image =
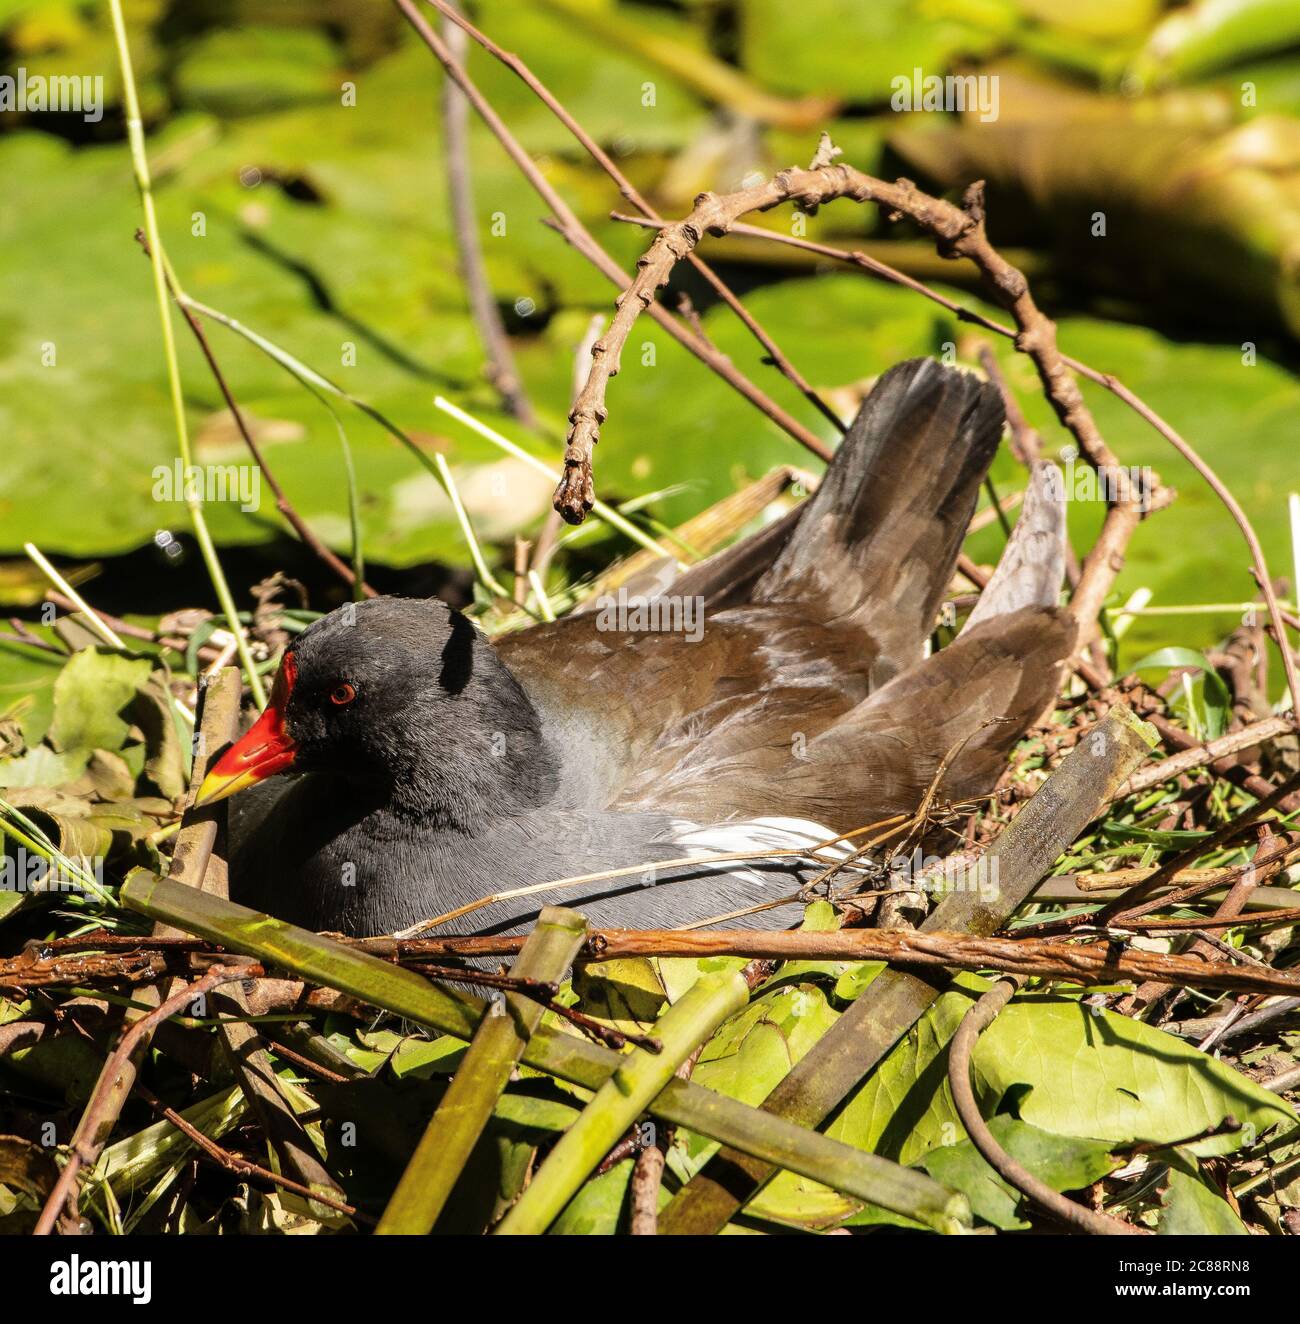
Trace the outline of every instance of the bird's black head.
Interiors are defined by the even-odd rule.
[[[521,687],[486,640],[465,617],[437,601],[381,598],[344,606],[310,626],[286,649],[267,709],[249,731],[218,760],[203,783],[196,804],[215,801],[276,773],[287,771],[327,774],[357,785],[359,791],[396,810],[469,830],[498,814],[544,802],[554,786],[536,712]]]

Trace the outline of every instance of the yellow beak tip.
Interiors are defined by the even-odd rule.
[[[208,773],[201,785],[191,805],[195,808],[205,807],[229,797],[258,779],[247,774],[235,776],[219,776],[213,773]]]

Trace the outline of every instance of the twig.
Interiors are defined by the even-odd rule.
[[[536,546],[530,567],[543,582],[556,548],[564,522],[553,506],[548,509]],[[585,372],[585,363],[589,358],[592,347],[603,331],[606,319],[602,313],[591,316],[586,330],[575,351],[572,388],[570,394],[570,406],[581,387]]]
[[[321,1191],[274,1172],[223,1147],[202,1132],[177,1111],[164,1103],[145,1087],[141,1087],[140,1092],[147,1102],[205,1154],[223,1168],[241,1177],[259,1179],[367,1224],[374,1223],[373,1219],[358,1212],[356,1208]]]
[[[519,373],[500,312],[490,287],[475,219],[468,130],[468,105],[462,92],[450,78],[445,80],[440,101],[446,176],[458,261],[472,314],[486,358],[485,375],[500,396],[505,409],[530,431],[540,431],[540,423]],[[443,37],[457,62],[464,62],[467,46],[465,35],[453,20],[457,15],[453,5],[444,8]]]
[[[1109,903],[1094,918],[1094,922],[1104,924],[1114,919],[1135,919],[1156,909],[1172,906],[1208,890],[1204,885],[1190,886],[1159,898],[1147,899],[1155,888],[1180,869],[1190,866],[1197,858],[1234,840],[1266,813],[1277,809],[1280,802],[1300,786],[1299,772],[1265,798],[1258,801],[1236,817],[1159,868],[1155,874],[1123,896]],[[1253,862],[1244,868],[1255,874],[1254,882],[1260,882],[1276,873],[1292,853],[1288,852],[1264,863],[1260,871],[1255,870]]]
[[[1264,595],[1276,636],[1285,639],[1286,617],[1278,604],[1261,545],[1250,521],[1228,489],[1185,439],[1114,374],[1099,372],[1071,356],[1058,353],[1059,365],[1108,389],[1160,433],[1189,462],[1221,498],[1250,548],[1255,576]],[[968,309],[922,283],[863,253],[849,251],[753,226],[733,223],[730,232],[794,246],[862,268],[878,278],[906,287],[941,305],[959,319],[1016,341],[1021,350],[1024,328],[1017,317],[1017,330]],[[1172,496],[1153,473],[1150,489],[1144,492],[1145,510],[1133,510],[1121,499],[1113,509],[1084,568],[1092,567],[1092,582],[1088,590],[1090,602],[1071,609],[1080,621],[1094,617],[1122,565],[1123,551],[1140,515],[1160,508]],[[1109,451],[1095,453],[1078,432],[1074,432],[1086,459],[1098,469],[1126,482],[1122,468],[1102,458]],[[1289,648],[1281,648],[1293,706],[1293,721],[1300,721],[1300,684]],[[616,216],[617,219],[642,223],[635,218]],[[1076,597],[1083,592],[1082,584],[1076,588]]]
[[[630,1184],[629,1198],[631,1210],[629,1232],[635,1236],[658,1235],[658,1199],[665,1166],[665,1153],[657,1144],[644,1147],[636,1157]]]
[[[1294,724],[1282,717],[1270,717],[1250,724],[1211,741],[1194,745],[1158,762],[1154,762],[1139,770],[1120,791],[1118,798],[1139,794],[1183,774],[1291,732]]]
[[[982,1156],[1005,1180],[1037,1205],[1068,1226],[1095,1235],[1143,1235],[1145,1230],[1071,1201],[1047,1185],[1003,1150],[984,1121],[971,1088],[971,1056],[980,1033],[988,1027],[1011,998],[1018,986],[1015,979],[1003,979],[981,997],[965,1015],[948,1047],[948,1076],[955,1108],[973,1144]]]
[[[195,338],[240,434],[272,493],[278,510],[306,546],[341,579],[350,586],[356,585],[356,573],[318,537],[294,507],[266,460],[259,444],[254,438],[221,370],[199,318],[187,304],[176,299],[176,292],[168,276],[168,288]],[[363,581],[360,589],[366,597],[376,597],[376,591]],[[142,233],[136,232],[147,254],[148,244]]]
[[[57,645],[37,636],[16,616],[11,616],[8,621],[14,631],[12,635],[0,635],[4,642],[20,644],[63,657],[67,656],[66,651]]]
[[[1263,777],[1238,764],[1230,755],[1209,765],[1214,774],[1225,778],[1257,799],[1265,799],[1273,793],[1275,787]],[[1151,710],[1149,703],[1143,710],[1143,715],[1159,733],[1163,742],[1180,751],[1196,748],[1202,742],[1160,712]],[[1278,802],[1277,809],[1281,814],[1288,814],[1300,807],[1300,791],[1295,791]]]
[[[98,613],[105,623],[111,626],[116,633],[122,636],[161,644],[183,653],[186,649],[188,641],[184,636],[168,635],[128,622],[101,610]],[[50,601],[68,612],[73,613],[81,610],[75,601],[56,591],[52,591],[47,595]],[[215,660],[223,650],[212,644],[203,644],[197,651],[199,657],[205,661]]]
[[[206,975],[175,992],[151,1012],[137,1020],[127,1028],[98,1078],[95,1090],[87,1105],[79,1131],[89,1134],[102,1130],[97,1120],[111,1105],[118,1076],[128,1062],[138,1042],[159,1024],[196,998],[221,984],[261,974],[259,966],[242,965],[237,967],[216,966]],[[72,1144],[68,1159],[44,1206],[33,1231],[33,1235],[50,1235],[55,1223],[66,1207],[75,1216],[77,1204],[77,1177],[82,1167],[93,1165],[103,1144],[86,1139]]]
[[[1287,855],[1284,839],[1273,834],[1265,824],[1260,827],[1260,840],[1250,865],[1243,870],[1216,909],[1214,920],[1239,920],[1251,891],[1267,876],[1270,865],[1275,861],[1280,870]],[[1149,979],[1138,988],[1124,1010],[1129,1011],[1134,1007],[1148,1005],[1172,990],[1167,983]],[[1222,961],[1223,953],[1214,944],[1199,936],[1189,945],[1188,952],[1209,962]]]
[[[723,956],[783,960],[879,961],[906,967],[1004,971],[1025,976],[1082,983],[1160,978],[1189,986],[1286,995],[1300,990],[1300,971],[1248,966],[1228,966],[1196,957],[1150,952],[1110,939],[1085,944],[1029,938],[997,937],[939,929],[928,930],[853,928],[826,932],[745,930],[595,930],[586,939],[579,959],[590,961],[674,956],[700,959]],[[515,954],[524,941],[518,937],[486,936],[420,941],[436,945],[440,954],[474,958]]]
[[[1166,499],[1153,475],[1150,490],[1138,490],[1105,443],[1083,399],[1070,366],[1057,348],[1054,325],[1035,304],[1024,276],[989,244],[984,229],[983,182],[969,186],[960,208],[922,193],[908,179],[889,184],[837,163],[808,171],[786,170],[765,183],[728,195],[702,194],[688,219],[662,228],[640,263],[638,275],[618,309],[628,330],[643,296],[663,282],[680,254],[695,246],[704,233],[719,235],[735,229],[739,216],[793,200],[804,211],[841,197],[877,204],[891,221],[907,217],[935,239],[942,256],[969,258],[979,269],[988,292],[1014,316],[1016,346],[1034,359],[1045,393],[1063,425],[1073,434],[1088,461],[1111,480],[1114,502],[1102,534],[1089,557],[1072,601],[1072,611],[1081,623],[1093,623],[1122,562],[1122,552],[1141,517]],[[567,492],[557,495],[557,504],[570,504],[576,514],[590,479],[590,451],[600,431],[596,408],[604,409],[604,383],[616,368],[621,339],[611,337],[613,356],[605,365],[595,360],[583,406],[572,428],[566,460],[572,478]],[[883,265],[856,253],[851,260],[880,276]],[[921,285],[885,268],[913,288]]]
[[[1038,431],[1029,425],[1020,407],[1018,399],[1006,380],[992,347],[986,343],[981,343],[978,350],[980,363],[988,379],[997,387],[1002,398],[1009,431],[1012,452],[1023,465],[1029,467],[1042,458],[1042,441]]]
[[[1260,1082],[1265,1089],[1278,1094],[1285,1093],[1300,1087],[1300,1066],[1297,1066],[1267,1081]]]

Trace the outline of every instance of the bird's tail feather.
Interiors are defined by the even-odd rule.
[[[997,389],[962,371],[926,358],[898,364],[882,377],[861,408],[821,483],[776,559],[754,586],[754,602],[802,602],[828,621],[870,634],[879,651],[872,665],[872,684],[879,685],[916,662],[952,575],[959,550],[1003,428],[1003,407]]]
[[[963,627],[966,631],[994,617],[1005,616],[1026,607],[1051,607],[1057,604],[1064,580],[1066,541],[1066,511],[1063,479],[1056,465],[1041,461],[1033,465],[1020,516],[996,569]]]

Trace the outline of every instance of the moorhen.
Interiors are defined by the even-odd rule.
[[[920,358],[886,372],[861,408],[814,495],[778,522],[678,576],[669,597],[702,604],[705,628],[690,633],[610,628],[609,613],[585,611],[490,642],[461,614],[436,601],[379,598],[338,609],[307,628],[286,650],[266,712],[212,767],[195,802],[203,805],[250,786],[231,806],[231,897],[309,928],[367,935],[393,932],[505,889],[641,864],[633,874],[494,902],[447,925],[439,932],[509,933],[526,928],[545,903],[579,906],[598,926],[668,927],[724,916],[791,893],[813,862],[787,858],[657,869],[656,862],[706,853],[805,847],[918,806],[946,754],[967,739],[945,775],[940,794],[955,800],[991,790],[1014,743],[1050,703],[1075,632],[1058,605],[1065,544],[1061,494],[1050,465],[1037,470],[1008,552],[961,635],[939,652],[924,655],[962,541],[1004,426],[998,391],[967,373]],[[785,908],[732,919],[747,926],[788,926],[800,912]]]

